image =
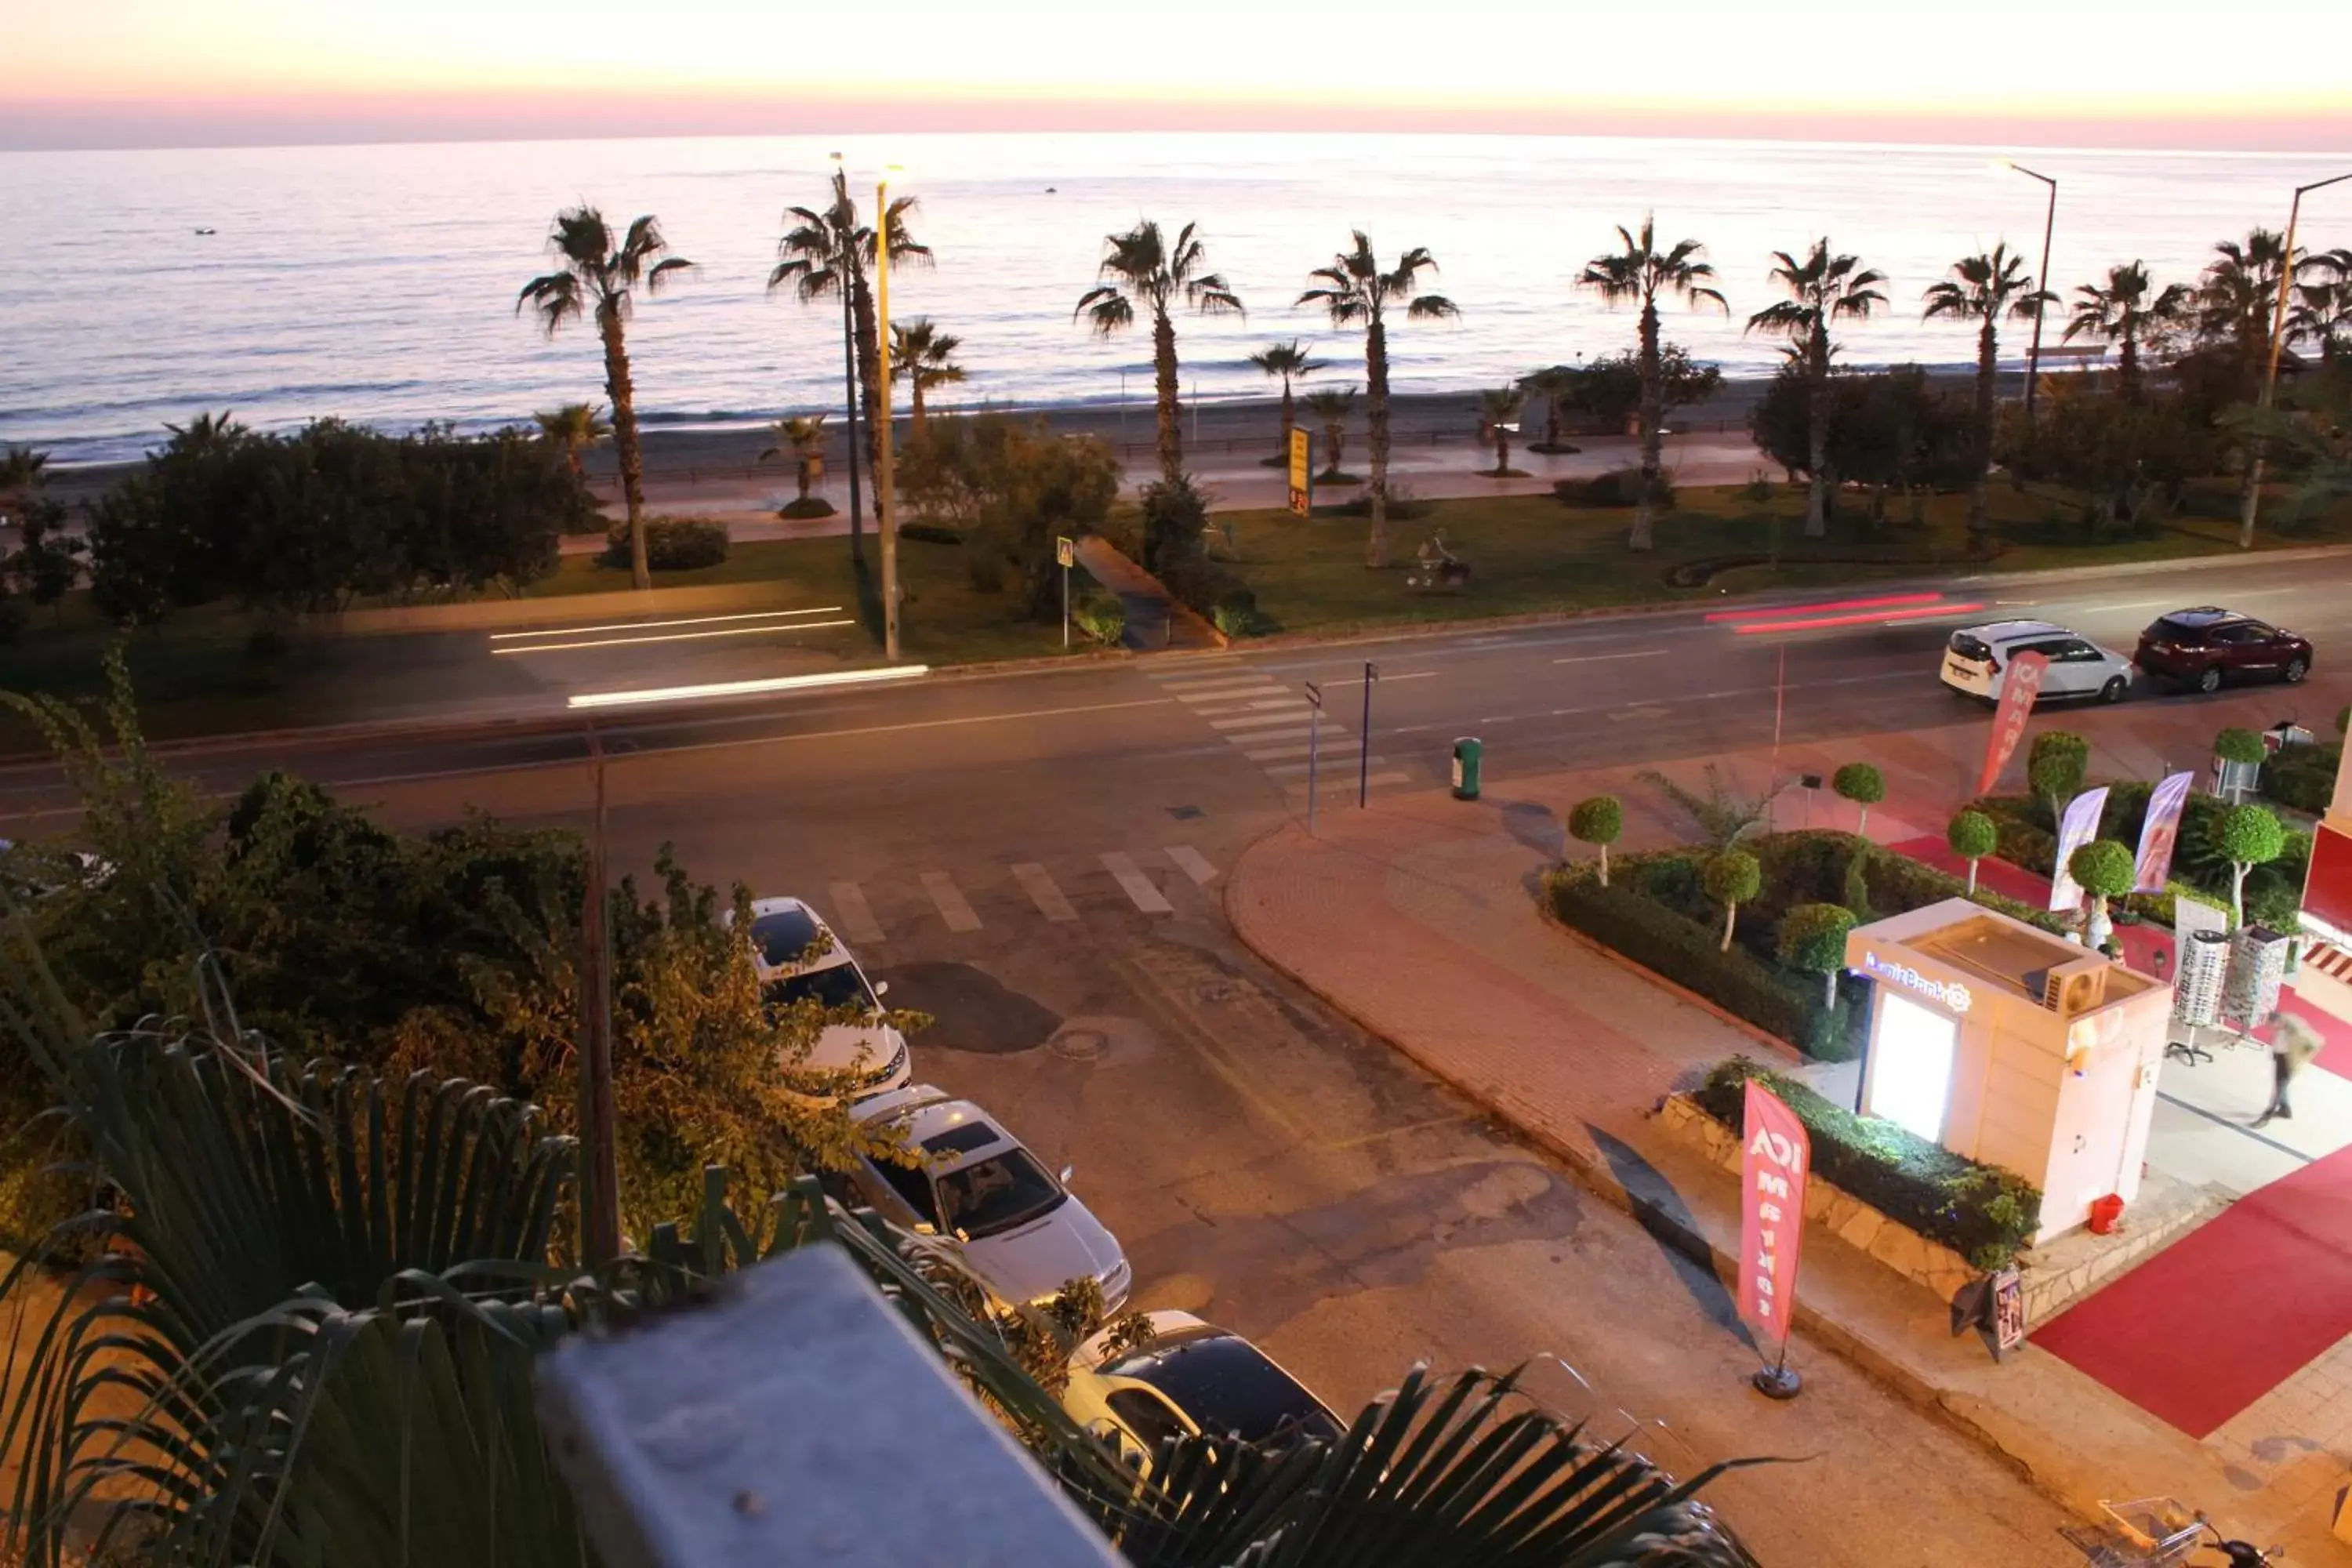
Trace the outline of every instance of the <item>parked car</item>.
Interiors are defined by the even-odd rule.
[[[1138,1473],[1149,1473],[1161,1442],[1171,1436],[1207,1433],[1279,1448],[1304,1437],[1337,1439],[1346,1425],[1296,1378],[1247,1340],[1180,1310],[1162,1310],[1148,1314],[1155,1336],[1139,1346],[1126,1347],[1108,1328],[1081,1344],[1072,1357],[1062,1403],[1073,1418],[1109,1443]]]
[[[909,1052],[903,1036],[886,1020],[879,1000],[887,986],[871,984],[851,952],[805,903],[793,897],[761,900],[751,905],[753,957],[765,1001],[776,1007],[811,1000],[833,1014],[863,1017],[864,1022],[828,1021],[805,1059],[788,1066],[800,1076],[794,1086],[820,1098],[862,1098],[903,1087],[910,1078]],[[731,910],[722,919],[731,926]]]
[[[1999,701],[2009,664],[2021,653],[2037,652],[2049,660],[2038,700],[2092,699],[2112,703],[2124,700],[2133,679],[2132,662],[2064,627],[2038,620],[2010,620],[1964,628],[1951,634],[1942,657],[1939,675],[1948,687],[1987,701]]]
[[[915,1085],[861,1100],[850,1111],[858,1121],[896,1130],[917,1163],[904,1166],[883,1159],[861,1158],[851,1171],[828,1179],[835,1196],[863,1205],[919,1234],[938,1237],[960,1248],[965,1264],[999,1301],[1008,1305],[1047,1302],[1073,1279],[1092,1277],[1100,1286],[1107,1313],[1122,1308],[1131,1289],[1132,1269],[1115,1237],[1065,1185],[1072,1172],[1066,1166],[1057,1177],[1022,1142],[981,1108],[933,1086]]]
[[[2135,661],[2150,679],[2209,693],[2228,682],[2270,679],[2298,684],[2310,673],[2314,660],[2312,643],[2298,634],[2248,616],[2209,605],[2173,611],[2155,621],[2141,633]]]

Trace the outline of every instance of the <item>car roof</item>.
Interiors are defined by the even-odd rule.
[[[856,1121],[898,1124],[910,1147],[924,1148],[929,1155],[927,1163],[935,1171],[948,1171],[1022,1145],[989,1114],[972,1102],[954,1098],[932,1085],[914,1085],[858,1102],[850,1112]],[[945,1141],[943,1149],[933,1151],[928,1147],[935,1141]]]
[[[1960,628],[1960,632],[1989,643],[1999,644],[2058,637],[2074,637],[2079,635],[2062,626],[2042,620],[2019,619],[1995,622]]]
[[[2252,619],[2249,616],[2213,605],[2189,607],[2168,612],[2158,618],[2182,626],[2201,628]]]
[[[1330,1415],[1319,1399],[1250,1342],[1225,1331],[1205,1325],[1158,1338],[1103,1365],[1104,1374],[1140,1382],[1160,1394],[1204,1431],[1235,1430],[1247,1441],[1268,1436],[1283,1419]]]
[[[752,905],[751,937],[761,966],[770,970],[816,971],[852,963],[851,954],[812,908],[795,897],[778,897],[756,900]],[[819,957],[803,962],[804,953],[823,940],[826,949]]]

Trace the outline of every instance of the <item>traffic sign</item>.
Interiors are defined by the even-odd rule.
[[[1067,537],[1057,537],[1055,542],[1056,559],[1058,566],[1066,569],[1075,565],[1075,541]]]
[[[1302,517],[1308,516],[1310,508],[1310,480],[1309,436],[1305,429],[1293,426],[1290,432],[1287,456],[1288,468],[1288,507],[1291,511]]]

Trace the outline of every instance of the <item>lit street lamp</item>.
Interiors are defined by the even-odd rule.
[[[2281,265],[2281,277],[2271,326],[2265,375],[2258,401],[2264,410],[2273,406],[2276,377],[2284,343],[2284,320],[2295,268],[2295,246],[2302,197],[2307,193],[2352,179],[2352,171],[2330,178],[2298,186],[2294,192]],[[2240,547],[2252,548],[2264,457],[2258,440],[2252,459],[2251,482],[2246,491],[2241,521]]]
[[[2057,183],[2054,179],[2004,159],[2001,166],[2043,183],[2048,188],[2044,239],[2035,289],[2045,293],[2050,291],[2048,274],[2054,223],[2054,211]],[[2038,383],[2038,364],[2047,301],[2036,301],[2028,363],[2024,412],[2027,425],[2030,428],[2033,421]]]

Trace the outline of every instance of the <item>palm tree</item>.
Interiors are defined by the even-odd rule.
[[[811,416],[788,417],[776,421],[771,427],[770,445],[758,453],[758,462],[790,455],[797,460],[797,497],[792,507],[795,516],[812,511],[811,492],[825,443],[825,415],[821,413]]]
[[[641,458],[625,331],[636,289],[656,294],[668,279],[694,264],[669,254],[654,216],[641,216],[633,222],[618,245],[598,209],[584,205],[559,213],[548,246],[560,268],[531,279],[520,289],[516,310],[533,309],[551,339],[567,321],[592,315],[604,349],[607,399],[610,405],[629,532],[633,584],[639,590],[651,588],[644,521]]]
[[[848,300],[846,331],[859,390],[856,401],[864,413],[867,468],[870,473],[878,462],[883,390],[878,383],[880,353],[878,321],[869,275],[878,257],[877,231],[864,223],[843,169],[835,170],[831,200],[822,210],[793,205],[783,214],[787,228],[778,243],[778,258],[766,285],[771,292],[790,285],[798,300],[807,304],[828,297]],[[932,251],[914,239],[908,220],[919,209],[916,197],[903,196],[891,200],[884,216],[891,265],[932,261]],[[862,542],[853,511],[851,542],[852,557],[862,560]],[[854,449],[848,456],[854,471],[858,457]]]
[[[2318,342],[2324,358],[2331,364],[2347,351],[2347,340],[2352,340],[2352,248],[2342,247],[2309,256],[2298,265],[2294,303],[2284,328],[2290,341]],[[2300,281],[2307,274],[2313,280]]]
[[[1286,462],[1295,422],[1293,382],[1326,366],[1325,362],[1314,360],[1297,340],[1289,342],[1270,344],[1264,351],[1248,356],[1248,363],[1270,378],[1279,377],[1282,384],[1280,410],[1281,436],[1275,461]]]
[[[1524,407],[1524,392],[1518,384],[1507,384],[1503,387],[1482,391],[1475,406],[1479,418],[1482,436],[1493,443],[1496,454],[1493,477],[1504,478],[1512,476],[1509,462],[1509,436]]]
[[[1151,320],[1158,444],[1162,482],[1172,485],[1183,479],[1179,414],[1179,369],[1171,307],[1180,300],[1199,314],[1244,313],[1243,305],[1222,275],[1207,272],[1205,250],[1193,224],[1186,224],[1170,247],[1158,222],[1145,220],[1127,233],[1106,236],[1097,285],[1081,296],[1072,318],[1085,317],[1092,331],[1106,339],[1133,323],[1139,302],[1148,310]]]
[[[1925,293],[1924,320],[1943,318],[1980,323],[1973,416],[1972,479],[1968,523],[1972,540],[1981,545],[1988,532],[1987,477],[1990,467],[1998,366],[1998,322],[2003,315],[2028,320],[2053,300],[2022,268],[2023,258],[2007,251],[2005,243],[1997,243],[1990,252],[1965,258],[1953,265],[1950,277],[1933,284]]]
[[[2140,348],[2154,334],[2184,321],[2192,293],[2187,286],[2176,283],[2155,291],[2143,260],[2110,267],[2105,283],[2077,286],[2071,318],[2063,333],[2063,341],[2071,342],[2079,336],[2090,336],[2117,347],[2117,388],[2126,401],[2137,403],[2142,398]]]
[[[920,317],[892,324],[891,379],[894,384],[903,380],[911,382],[911,431],[919,436],[924,428],[927,393],[940,386],[963,383],[968,378],[964,368],[952,358],[961,342],[958,336],[939,332],[930,319]]]
[[[1525,377],[1523,384],[1527,393],[1542,399],[1546,418],[1546,434],[1540,450],[1558,450],[1561,445],[1562,405],[1575,389],[1579,374],[1577,368],[1568,365],[1552,365]]]
[[[2243,245],[2228,239],[2214,245],[2215,257],[2200,277],[2194,305],[2200,338],[2210,347],[2228,356],[2235,374],[2239,399],[2257,403],[2266,376],[2272,322],[2283,274],[2302,258],[2287,257],[2284,237],[2274,231],[2258,228],[2250,231]],[[2242,446],[2239,502],[2242,546],[2251,547],[2261,479],[2262,445],[2252,438]]]
[[[1341,467],[1346,437],[1346,423],[1353,409],[1357,389],[1350,387],[1343,389],[1326,389],[1308,395],[1306,400],[1308,411],[1316,418],[1323,434],[1326,459],[1320,479],[1337,480],[1344,471]]]
[[[1763,331],[1784,338],[1801,354],[1809,390],[1810,482],[1804,531],[1810,537],[1824,536],[1832,482],[1828,457],[1832,407],[1832,327],[1841,319],[1864,320],[1887,300],[1877,286],[1887,281],[1884,274],[1863,267],[1855,255],[1832,255],[1827,237],[1822,237],[1801,262],[1787,252],[1774,252],[1775,263],[1768,276],[1790,295],[1750,317],[1747,331]]]
[[[1663,384],[1657,300],[1662,293],[1677,297],[1695,309],[1707,304],[1727,311],[1727,301],[1712,285],[1714,268],[1702,259],[1704,246],[1688,238],[1661,251],[1654,241],[1654,216],[1646,214],[1638,238],[1621,225],[1617,230],[1623,248],[1594,258],[1577,279],[1577,286],[1595,290],[1610,304],[1639,302],[1640,406],[1642,492],[1628,545],[1637,551],[1654,548],[1653,509],[1662,465]]]
[[[613,431],[599,405],[572,402],[533,416],[543,439],[561,449],[576,481],[585,482],[580,453],[609,438]]]
[[[1414,247],[1402,253],[1394,268],[1382,270],[1364,231],[1352,231],[1352,248],[1336,255],[1331,265],[1309,274],[1319,282],[1298,297],[1298,305],[1321,305],[1335,326],[1362,325],[1365,343],[1368,440],[1370,457],[1369,493],[1370,520],[1366,548],[1366,567],[1380,570],[1389,563],[1386,529],[1387,474],[1390,451],[1389,388],[1386,307],[1402,303],[1407,320],[1458,318],[1458,308],[1444,296],[1420,293],[1420,275],[1439,269],[1427,249]]]

